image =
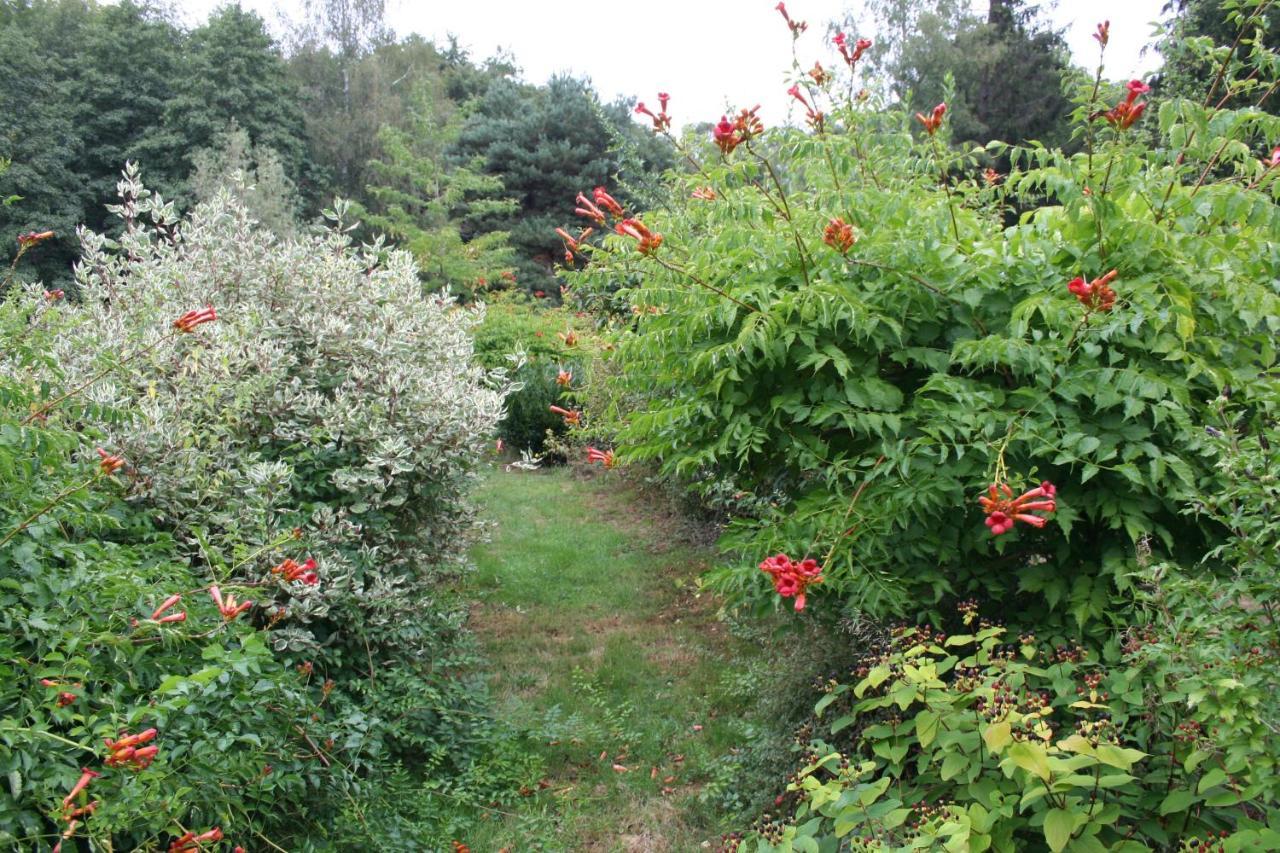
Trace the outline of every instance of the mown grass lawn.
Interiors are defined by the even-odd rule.
[[[729,636],[709,597],[697,593],[696,577],[715,556],[709,548],[690,543],[677,520],[660,515],[615,471],[588,476],[563,469],[541,472],[492,472],[479,495],[488,518],[497,524],[492,541],[475,549],[473,626],[490,658],[498,714],[532,733],[548,770],[537,791],[530,794],[519,818],[495,814],[476,838],[464,839],[474,851],[523,850],[639,851],[694,850],[719,837],[714,782],[724,756],[750,736],[749,698],[736,675],[754,650]]]

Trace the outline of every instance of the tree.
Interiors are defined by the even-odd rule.
[[[261,225],[277,237],[288,238],[297,235],[300,204],[295,186],[287,175],[279,157],[273,149],[262,145],[254,146],[247,132],[234,123],[219,137],[215,146],[196,152],[193,156],[194,169],[190,179],[190,187],[194,199],[201,202],[210,201],[220,192],[230,192]]]
[[[390,236],[414,255],[422,276],[432,290],[443,288],[468,296],[480,280],[494,280],[510,267],[512,253],[507,245],[507,235],[499,230],[473,234],[472,238],[464,241],[461,230],[479,218],[512,215],[517,205],[504,197],[501,180],[446,161],[445,148],[456,136],[462,120],[453,103],[424,89],[419,91],[406,128],[384,127],[378,136],[384,157],[368,164],[374,183],[367,187],[368,207],[360,212],[367,225]]]
[[[166,107],[166,121],[179,145],[172,153],[186,175],[191,169],[193,151],[212,146],[233,121],[247,133],[253,144],[275,150],[290,180],[301,183],[310,177],[306,129],[298,91],[288,76],[286,64],[260,17],[232,3],[217,10],[205,25],[193,31],[187,41],[188,69],[175,86],[175,96]]]
[[[1068,52],[1060,33],[1037,25],[1034,7],[1026,8],[1021,0],[992,0],[985,20],[972,14],[968,4],[945,0],[922,3],[902,0],[874,0],[869,7],[874,23],[856,23],[876,40],[876,48],[867,56],[888,79],[889,94],[918,111],[926,111],[946,99],[956,140],[981,144],[996,139],[1015,143],[1035,139],[1050,145],[1067,143],[1070,104],[1064,92],[1064,77],[1069,73]],[[954,92],[947,92],[947,75],[954,77]],[[852,16],[846,16],[846,26],[855,26]]]
[[[1169,97],[1181,96],[1203,103],[1212,85],[1216,92],[1214,103],[1228,94],[1223,81],[1214,82],[1229,52],[1233,62],[1238,64],[1255,46],[1274,52],[1280,49],[1280,5],[1254,2],[1240,3],[1243,16],[1230,12],[1220,0],[1171,0],[1163,9],[1167,16],[1165,35],[1157,46],[1166,61],[1154,84],[1159,95]],[[1272,82],[1257,75],[1246,76],[1242,74],[1233,89],[1222,105],[1230,109],[1257,107],[1275,115],[1280,113],[1280,99],[1270,87]]]
[[[526,289],[555,290],[549,272],[562,251],[554,230],[571,210],[576,193],[606,184],[615,186],[672,162],[666,149],[648,141],[644,142],[652,160],[634,158],[624,173],[620,143],[640,139],[642,130],[623,108],[602,106],[588,81],[562,76],[553,78],[545,87],[536,87],[506,79],[496,80],[477,104],[450,153],[457,163],[473,163],[480,172],[500,178],[506,192],[519,202],[518,212],[486,215],[475,222],[475,232],[506,231],[521,258],[520,268]]]

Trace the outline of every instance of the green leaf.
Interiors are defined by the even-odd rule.
[[[1207,790],[1223,783],[1227,779],[1227,775],[1226,771],[1220,768],[1213,768],[1207,772],[1199,781],[1197,788],[1197,793],[1202,794]]]
[[[1055,808],[1046,813],[1044,824],[1044,833],[1050,849],[1056,853],[1065,849],[1078,825],[1085,816],[1060,808]]]
[[[1050,769],[1047,752],[1044,747],[1038,744],[1026,741],[1022,741],[1013,744],[1009,750],[1009,757],[1017,766],[1048,782],[1050,775]]]
[[[1147,755],[1140,750],[1123,748],[1108,744],[1100,744],[1097,748],[1095,753],[1098,760],[1105,764],[1128,772],[1132,765]]]
[[[963,753],[957,752],[952,752],[947,754],[942,763],[940,774],[942,780],[947,781],[959,775],[961,771],[967,768],[970,763],[969,757]]]
[[[1184,811],[1198,799],[1190,790],[1180,790],[1171,791],[1161,803],[1158,810],[1159,815],[1164,816],[1172,813]]]
[[[916,735],[921,747],[927,747],[935,738],[939,729],[939,718],[937,713],[930,710],[925,710],[916,715],[915,721]]]
[[[1006,721],[989,725],[983,732],[983,739],[989,749],[994,753],[998,753],[1012,741],[1011,725]]]

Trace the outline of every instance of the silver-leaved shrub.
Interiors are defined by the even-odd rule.
[[[470,332],[483,309],[461,307],[446,295],[424,294],[410,255],[378,246],[354,246],[337,210],[329,229],[283,241],[260,228],[231,193],[223,193],[180,219],[166,201],[148,191],[131,165],[119,185],[119,237],[82,231],[83,256],[76,270],[77,304],[62,308],[66,324],[56,343],[56,367],[32,376],[28,365],[4,364],[18,379],[41,387],[50,402],[70,390],[77,393],[48,411],[48,418],[90,424],[108,436],[109,450],[127,460],[131,499],[150,508],[215,582],[252,584],[258,622],[269,623],[275,648],[326,659],[331,668],[359,664],[363,674],[386,656],[430,660],[443,635],[455,631],[459,617],[439,603],[436,588],[458,572],[475,523],[467,497],[477,459],[502,413],[505,379],[474,364]],[[319,583],[287,582],[270,570],[287,556],[317,559]],[[187,332],[174,327],[175,318],[210,304],[219,318]],[[97,424],[99,410],[128,413]]]

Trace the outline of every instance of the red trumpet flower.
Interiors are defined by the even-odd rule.
[[[1088,282],[1082,277],[1077,277],[1068,283],[1068,289],[1088,311],[1110,311],[1114,305],[1117,297],[1116,292],[1109,286],[1117,274],[1117,270],[1112,270],[1092,282]]]
[[[62,300],[65,296],[65,291],[61,289],[56,289],[52,290],[47,290],[44,292],[44,296],[47,301],[52,302]]]
[[[659,113],[655,114],[642,102],[638,102],[635,108],[635,112],[646,116],[650,118],[655,132],[666,132],[671,126],[671,120],[666,111],[670,96],[666,93],[659,93],[660,108]]]
[[[739,145],[747,141],[754,136],[763,132],[763,124],[756,114],[760,106],[756,104],[754,108],[741,110],[735,120],[731,121],[726,116],[722,116],[721,120],[713,129],[713,139],[715,143],[721,150],[723,154],[729,154]]]
[[[170,596],[155,609],[148,620],[161,624],[184,622],[188,616],[185,611],[166,614],[167,611],[178,603],[181,599],[181,595],[175,594]]]
[[[809,558],[799,561],[794,561],[785,554],[778,555],[767,558],[758,565],[760,569],[771,576],[776,592],[783,597],[794,597],[794,611],[802,611],[806,605],[806,590],[808,586],[822,581],[821,569],[816,560]]]
[[[42,232],[31,231],[17,236],[17,241],[20,247],[27,248],[38,244],[54,237],[56,233],[50,229]]]
[[[916,113],[916,117],[922,124],[929,135],[932,137],[940,126],[947,109],[945,102],[937,104],[928,117],[920,113]]]
[[[220,827],[216,827],[198,835],[189,831],[170,844],[169,853],[195,853],[204,849],[202,845],[223,840],[224,835]]]
[[[557,384],[563,387],[567,387],[571,385],[573,378],[572,371],[561,369],[558,372],[556,380]]]
[[[824,231],[824,242],[843,254],[847,254],[856,240],[852,225],[837,217],[831,219]]]
[[[174,594],[165,599],[153,612],[150,617],[151,620],[159,620],[164,613],[178,603],[181,599],[181,594]]]
[[[282,563],[272,568],[271,572],[287,582],[300,581],[308,585],[314,585],[318,583],[317,563],[313,558],[308,558],[303,564],[299,564],[290,558],[286,558]]]
[[[122,457],[110,454],[102,448],[98,448],[96,452],[100,456],[101,460],[99,466],[102,471],[105,475],[111,475],[124,467],[125,463]]]
[[[808,76],[813,80],[816,85],[823,86],[832,79],[832,75],[823,68],[820,62],[815,62],[814,67],[808,72]]]
[[[625,213],[623,207],[606,191],[604,187],[596,187],[593,191],[593,196],[596,204],[602,207],[615,217],[624,217]]]
[[[581,192],[576,196],[576,202],[578,206],[575,210],[575,214],[588,218],[594,221],[599,225],[604,225],[606,220],[605,214],[589,199]]]
[[[697,187],[690,196],[694,199],[710,201],[717,200],[718,196],[712,188],[708,187]]]
[[[866,50],[872,46],[872,41],[864,38],[857,39],[852,50],[850,50],[847,38],[844,33],[840,32],[833,37],[833,41],[847,65],[852,69]]]
[[[1150,87],[1137,79],[1128,82],[1126,99],[1118,104],[1113,108],[1101,114],[1104,119],[1118,130],[1127,130],[1140,118],[1146,108],[1146,102],[1135,102],[1137,97],[1150,92]]]
[[[1092,37],[1099,43],[1101,47],[1105,48],[1109,41],[1109,34],[1110,24],[1109,19],[1097,25],[1096,30]]]
[[[988,186],[995,186],[1000,182],[1001,176],[997,171],[989,167],[983,171],[983,179]]]
[[[805,97],[797,83],[788,90],[788,94],[798,101],[806,110],[806,118],[811,127],[817,130],[821,131],[824,121],[824,117],[823,113],[817,110]]]
[[[1280,166],[1280,145],[1277,145],[1272,151],[1270,157],[1262,162],[1269,168]]]
[[[617,223],[614,230],[619,234],[637,239],[637,250],[642,254],[649,255],[654,253],[661,245],[663,241],[662,235],[652,232],[637,219],[629,218]]]
[[[575,331],[571,330],[566,333],[557,333],[557,337],[563,342],[566,347],[575,347],[579,341]]]
[[[174,321],[174,327],[185,333],[191,333],[198,326],[218,319],[215,310],[211,304],[202,309],[189,311]]]
[[[76,796],[86,788],[94,778],[101,777],[100,773],[84,768],[78,780],[63,801],[63,807],[69,806]]]
[[[143,770],[151,764],[158,752],[158,747],[154,745],[144,746],[156,737],[158,731],[154,728],[150,728],[137,734],[127,735],[115,741],[109,738],[103,739],[110,754],[103,762],[105,766],[111,767],[130,766],[136,770]]]
[[[552,412],[561,415],[566,426],[573,427],[580,425],[582,415],[580,411],[576,410],[568,410],[556,405],[552,405],[548,408]]]
[[[1037,512],[1053,513],[1056,509],[1056,487],[1046,480],[1042,484],[1014,499],[1012,488],[1003,483],[990,485],[986,496],[979,497],[978,501],[987,516],[985,523],[996,537],[1011,530],[1018,521],[1039,528],[1048,523],[1045,517],[1032,513]]]
[[[605,451],[601,451],[594,447],[587,447],[587,460],[589,464],[600,462],[607,469],[612,469],[617,463],[613,450]]]
[[[235,619],[252,605],[252,601],[246,601],[242,603],[237,603],[233,595],[226,596],[225,600],[218,586],[214,585],[209,588],[210,594],[225,621],[231,621]]]
[[[794,21],[790,16],[783,2],[779,2],[775,8],[782,15],[793,35],[793,38],[798,38],[807,28],[807,23],[803,21]]]

